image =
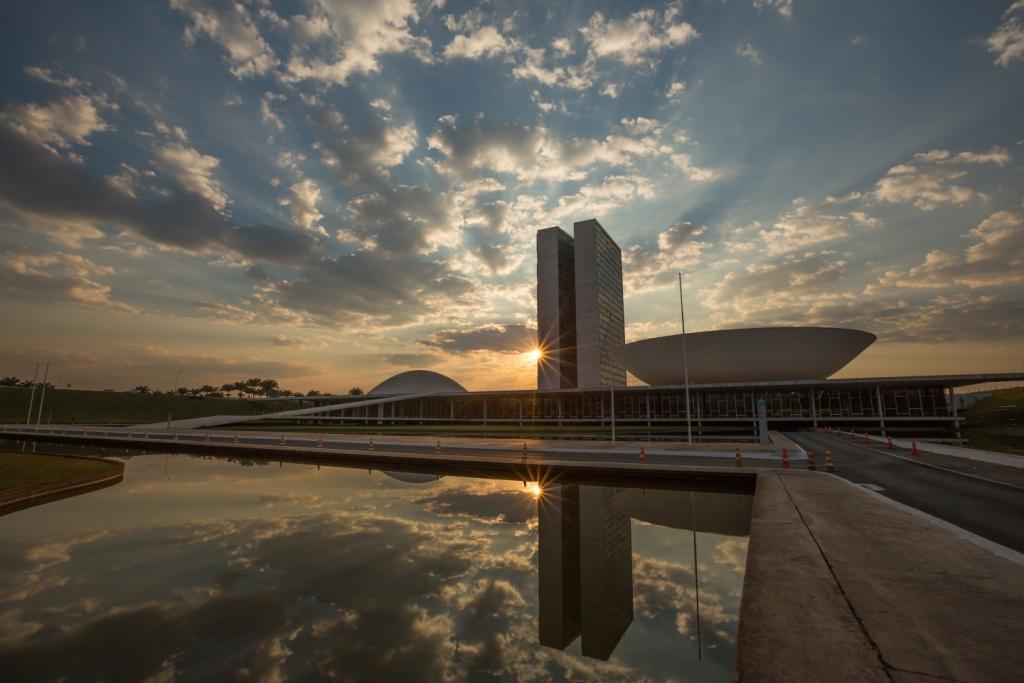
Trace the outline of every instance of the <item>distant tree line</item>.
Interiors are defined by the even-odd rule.
[[[178,395],[198,397],[217,397],[236,396],[240,398],[253,398],[258,397],[275,398],[331,396],[335,394],[312,389],[304,393],[280,388],[278,380],[267,378],[250,378],[246,380],[223,384],[218,387],[208,384],[197,387],[179,387],[173,393]],[[0,386],[9,387],[29,387],[34,384],[29,380],[23,380],[13,376],[0,377]],[[153,394],[172,393],[152,389],[146,385],[138,385],[131,391],[142,394]],[[358,396],[364,393],[361,388],[355,387],[349,390],[348,395]],[[53,385],[47,383],[46,387],[52,389]],[[34,383],[38,386],[42,383]]]

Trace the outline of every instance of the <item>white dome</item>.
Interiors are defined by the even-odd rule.
[[[466,389],[452,379],[437,372],[422,370],[413,370],[400,373],[385,380],[370,390],[369,395],[394,395],[428,393],[465,393]]]

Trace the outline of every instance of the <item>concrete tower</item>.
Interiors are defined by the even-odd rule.
[[[574,239],[557,226],[537,231],[537,300],[538,344],[544,354],[538,365],[538,389],[545,390],[571,388],[577,387],[575,268]]]

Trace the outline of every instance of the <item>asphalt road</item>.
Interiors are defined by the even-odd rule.
[[[825,448],[831,448],[836,469],[836,474],[854,483],[874,485],[880,494],[917,509],[1019,552],[1024,552],[1024,490],[909,462],[819,433],[796,432],[786,434],[806,449],[813,449],[819,466],[823,465]]]

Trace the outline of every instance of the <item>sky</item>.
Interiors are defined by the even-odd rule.
[[[66,2],[7,0],[0,13],[0,374],[31,377],[36,362],[49,360],[62,385],[80,388],[170,388],[180,368],[182,385],[219,384],[260,375],[296,391],[367,389],[396,372],[417,368],[443,371],[470,389],[533,388],[537,375],[526,350],[535,343],[535,231],[596,217],[623,249],[627,341],[679,332],[677,272],[683,271],[688,331],[775,325],[847,326],[876,333],[879,340],[839,374],[855,376],[1024,371],[1024,0],[870,0],[694,0],[657,4],[600,2],[520,3],[389,0]]]

